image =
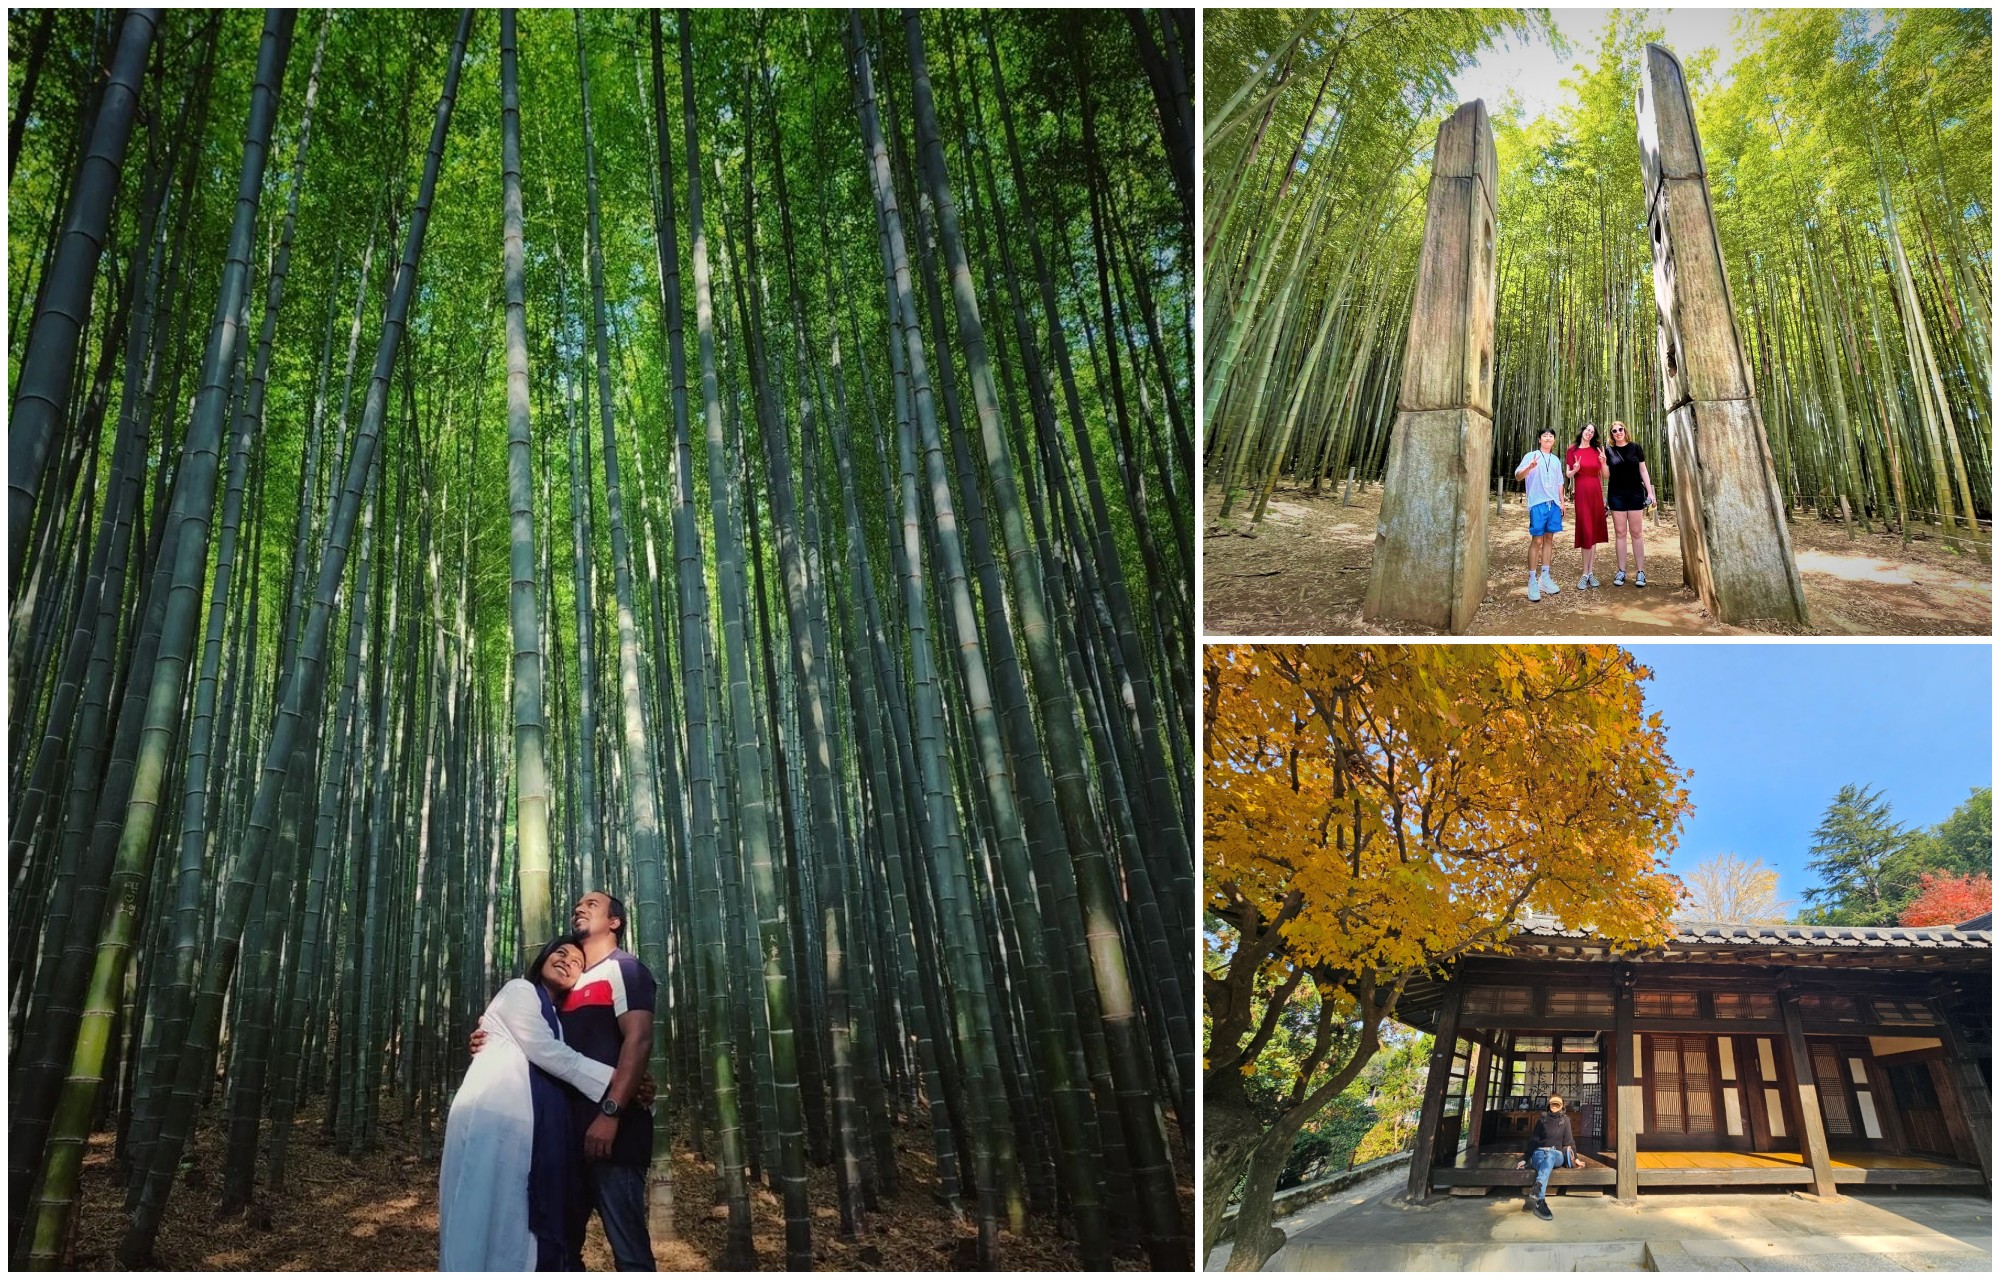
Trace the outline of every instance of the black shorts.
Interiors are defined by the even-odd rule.
[[[1647,504],[1644,493],[1628,494],[1612,492],[1607,495],[1607,508],[1612,511],[1643,511]]]

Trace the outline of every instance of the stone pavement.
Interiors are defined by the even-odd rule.
[[[1401,1188],[1407,1183],[1407,1169],[1405,1165],[1348,1188],[1323,1200],[1311,1203],[1296,1214],[1274,1218],[1274,1225],[1285,1232],[1290,1240],[1343,1212],[1368,1203],[1377,1197]],[[1231,1247],[1225,1245],[1210,1253],[1203,1270],[1219,1271],[1225,1268]]]
[[[1992,1271],[1992,1204],[1985,1196],[1925,1189],[1857,1188],[1830,1201],[1775,1189],[1723,1194],[1657,1191],[1623,1203],[1608,1195],[1571,1193],[1549,1198],[1556,1220],[1545,1223],[1523,1209],[1520,1195],[1440,1196],[1421,1207],[1400,1200],[1400,1177],[1366,1183],[1279,1225],[1288,1233],[1288,1244],[1264,1269],[1307,1271]],[[1227,1252],[1219,1249],[1208,1261],[1210,1271],[1223,1266]]]

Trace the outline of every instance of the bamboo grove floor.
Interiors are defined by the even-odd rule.
[[[429,1271],[437,1268],[437,1133],[426,1146],[414,1122],[400,1121],[400,1102],[384,1098],[380,1146],[357,1160],[336,1156],[319,1132],[323,1111],[318,1102],[300,1114],[292,1146],[291,1195],[265,1198],[248,1213],[223,1220],[214,1213],[223,1146],[218,1106],[204,1112],[158,1243],[156,1266],[166,1270],[293,1271]],[[810,1169],[817,1270],[951,1270],[971,1267],[973,1230],[947,1222],[932,1200],[933,1164],[926,1128],[912,1125],[896,1134],[904,1190],[869,1218],[871,1236],[856,1244],[839,1241],[837,1200],[831,1169]],[[724,1211],[709,1204],[714,1166],[677,1147],[675,1168],[678,1239],[653,1242],[661,1270],[710,1270],[721,1253],[725,1231]],[[85,1164],[75,1263],[78,1270],[114,1270],[114,1252],[126,1220],[112,1162],[112,1136],[94,1134]],[[1075,1246],[1047,1218],[1031,1218],[1026,1238],[1000,1235],[1000,1266],[1010,1270],[1078,1270]],[[784,1269],[783,1217],[778,1200],[768,1190],[752,1188],[759,1269]],[[610,1271],[614,1261],[594,1216],[584,1254],[587,1269]],[[1194,1221],[1193,1185],[1186,1161],[1176,1156],[1184,1222]],[[1119,1257],[1118,1269],[1143,1269],[1142,1256]]]
[[[1317,495],[1284,485],[1274,492],[1264,521],[1252,531],[1246,502],[1221,523],[1219,491],[1205,495],[1203,559],[1203,634],[1231,636],[1394,633],[1361,620],[1381,493],[1379,484],[1356,488],[1351,505],[1342,505],[1337,484]],[[1870,533],[1793,512],[1790,529],[1816,635],[1988,634],[1992,616],[1992,550],[1984,537],[1953,553],[1932,533],[1915,535],[1906,547],[1897,535]],[[1726,626],[1705,615],[1693,591],[1683,585],[1677,528],[1664,508],[1646,529],[1648,588],[1611,588],[1617,561],[1612,543],[1598,548],[1599,590],[1577,592],[1578,558],[1569,531],[1557,537],[1555,576],[1563,591],[1536,604],[1525,600],[1526,518],[1518,496],[1510,496],[1500,515],[1489,520],[1487,595],[1473,623],[1473,635],[1574,635],[1757,634],[1750,629]]]

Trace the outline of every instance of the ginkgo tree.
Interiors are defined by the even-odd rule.
[[[1501,944],[1526,912],[1547,913],[1624,946],[1660,942],[1683,889],[1664,869],[1689,806],[1687,775],[1668,756],[1662,719],[1644,706],[1645,668],[1615,646],[1215,646],[1204,654],[1205,1011],[1208,1028],[1204,1122],[1204,1245],[1212,1250],[1229,1190],[1242,1185],[1230,1270],[1257,1270],[1285,1241],[1270,1224],[1272,1193],[1297,1131],[1365,1068],[1407,982],[1471,952]],[[1248,1089],[1287,1009],[1317,1001],[1315,1049],[1298,1060],[1289,1090]]]
[[[1694,864],[1682,877],[1689,892],[1680,912],[1682,920],[1748,923],[1778,923],[1786,920],[1793,903],[1778,896],[1779,871],[1764,864],[1761,856],[1745,860],[1732,852],[1722,852]]]

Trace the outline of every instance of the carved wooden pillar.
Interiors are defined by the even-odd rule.
[[[1685,577],[1712,616],[1729,623],[1762,620],[1804,625],[1808,614],[1748,361],[1737,332],[1692,107],[1680,62],[1663,46],[1649,43],[1645,48],[1636,108],[1658,315],[1658,342]]]
[[[1467,631],[1485,592],[1487,506],[1483,500],[1492,462],[1493,331],[1496,300],[1496,162],[1492,132],[1482,100],[1460,106],[1439,131],[1408,338],[1364,611],[1367,618],[1455,632]]]
[[[1418,1128],[1415,1136],[1408,1178],[1407,1199],[1420,1204],[1429,1197],[1430,1175],[1454,1057],[1463,986],[1460,978],[1455,975],[1444,993],[1431,1055]]]

